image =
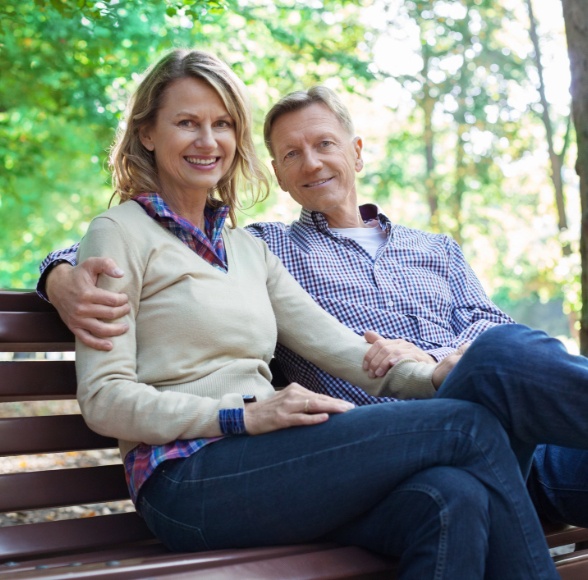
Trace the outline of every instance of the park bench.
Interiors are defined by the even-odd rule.
[[[0,578],[135,578],[278,579],[395,578],[395,562],[359,548],[325,543],[193,553],[170,553],[155,539],[135,511],[13,525],[0,527]],[[51,410],[51,403],[75,398],[76,383],[74,360],[29,359],[25,353],[71,352],[74,348],[73,337],[61,321],[52,306],[38,298],[34,292],[0,291],[0,353],[17,353],[0,362],[0,404],[47,401],[48,411],[44,416],[0,416],[0,456],[4,458],[57,453],[116,448],[116,441],[96,434],[87,427],[80,414],[62,414]],[[0,514],[118,502],[128,498],[122,464],[66,468],[56,460],[51,470],[28,472],[0,473]],[[588,576],[588,530],[569,527],[546,527],[547,541],[551,547],[575,544],[574,553],[554,557],[563,580],[585,580]]]

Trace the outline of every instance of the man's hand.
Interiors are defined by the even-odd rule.
[[[439,362],[433,372],[432,379],[433,385],[437,391],[451,370],[455,367],[470,344],[470,342],[459,347],[456,351]]]
[[[312,425],[322,423],[328,420],[329,414],[345,412],[355,407],[352,403],[310,391],[296,383],[292,383],[272,397],[263,401],[246,404],[244,410],[244,420],[247,433],[253,435],[265,433],[295,426]]]
[[[90,258],[74,267],[66,263],[59,264],[49,272],[45,288],[48,297],[69,329],[85,344],[94,349],[107,351],[112,349],[112,342],[107,338],[124,334],[128,329],[128,325],[121,323],[109,323],[104,321],[117,319],[127,314],[130,308],[126,294],[108,291],[96,287],[98,275],[103,274],[118,278],[124,275],[113,260],[108,258]]]
[[[400,339],[385,339],[374,331],[366,331],[364,337],[372,346],[364,358],[363,369],[367,371],[370,378],[380,377],[385,375],[398,361],[409,358],[419,362],[436,363],[434,358],[415,345],[407,341]]]

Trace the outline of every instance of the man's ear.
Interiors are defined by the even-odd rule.
[[[139,137],[142,144],[147,150],[153,152],[155,148],[155,145],[151,137],[151,132],[150,127],[144,126],[139,129]]]
[[[283,191],[287,192],[287,191],[284,187],[280,178],[280,177],[275,160],[271,160],[273,170],[277,180],[280,187]]]
[[[353,141],[353,145],[356,157],[355,164],[355,170],[359,173],[363,169],[364,163],[361,155],[362,151],[363,145],[361,137],[356,136]]]

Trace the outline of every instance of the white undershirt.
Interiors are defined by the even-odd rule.
[[[378,249],[386,240],[386,232],[382,230],[378,221],[379,220],[373,220],[367,223],[365,227],[355,228],[332,228],[332,231],[354,240],[364,249],[369,253],[371,257],[375,259]]]

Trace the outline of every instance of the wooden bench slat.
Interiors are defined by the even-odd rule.
[[[34,291],[28,290],[19,290],[1,289],[1,310],[4,312],[16,312],[20,311],[31,312],[55,312],[55,308],[49,303],[39,297]]]
[[[588,529],[556,524],[545,524],[544,522],[543,526],[547,541],[550,548],[563,545],[574,544],[582,542],[588,542]]]
[[[46,345],[42,348],[46,351],[57,350],[71,350],[75,348],[73,335],[63,323],[56,312],[3,312],[0,318],[0,343],[3,351],[20,350],[31,352],[37,350],[39,346]]]
[[[23,360],[7,361],[0,362],[0,402],[31,400],[46,400],[66,398],[75,399],[76,393],[76,384],[75,363],[70,361]]]
[[[556,565],[557,570],[560,575],[561,580],[586,580],[588,569],[588,550],[580,550],[573,553],[554,557],[554,561]]]
[[[95,467],[62,469],[35,472],[0,474],[0,512],[7,512],[88,504],[122,500],[130,498],[125,481],[123,464],[115,464]]]
[[[163,555],[151,554],[147,558],[138,557],[95,564],[75,561],[75,578],[114,578],[118,579],[135,578],[197,578],[214,579],[253,578],[260,580],[297,580],[311,578],[315,580],[348,579],[354,578],[363,580],[390,579],[396,567],[395,563],[354,547],[345,548],[331,544],[303,544],[305,545],[219,551],[188,554]],[[47,569],[34,577],[54,578],[72,578],[72,567]],[[27,578],[26,571],[18,574],[19,567],[13,569],[11,578]]]
[[[134,512],[103,516],[21,525],[0,528],[0,562],[6,562],[34,556],[39,557],[64,551],[71,552],[86,550],[94,550],[111,546],[155,541],[143,520]]]
[[[117,441],[97,434],[88,428],[81,415],[59,415],[57,416],[27,417],[7,418],[0,419],[0,455],[10,455],[33,454],[108,448],[117,447]]]

